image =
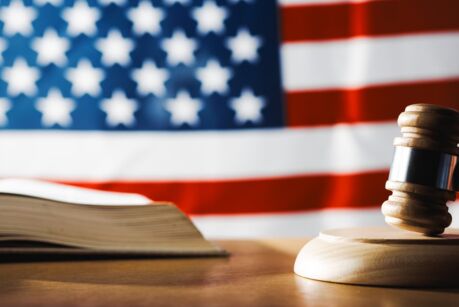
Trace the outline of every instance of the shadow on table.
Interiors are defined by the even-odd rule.
[[[44,262],[78,261],[115,260],[153,259],[195,258],[218,257],[225,257],[229,255],[224,251],[219,255],[201,254],[192,255],[188,254],[172,253],[159,253],[139,252],[135,253],[127,251],[119,251],[113,252],[101,250],[97,251],[72,247],[49,243],[26,241],[0,241],[0,264],[5,263],[21,263]]]
[[[115,256],[111,257],[94,255],[9,255],[0,257],[0,293],[3,286],[10,288],[19,283],[30,280],[54,281],[72,283],[85,283],[111,285],[145,285],[174,286],[230,283],[248,276],[261,276],[280,273],[291,272],[294,256],[287,257],[280,251],[272,249],[255,241],[228,242],[225,247],[232,256],[226,257],[157,257]]]

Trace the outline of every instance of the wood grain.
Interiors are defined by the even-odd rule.
[[[230,258],[169,259],[91,260],[84,258],[64,258],[58,261],[26,257],[20,260],[2,259],[0,263],[0,306],[67,306],[175,306],[349,306],[446,306],[456,306],[459,299],[459,290],[451,289],[413,289],[379,288],[345,285],[322,282],[306,279],[293,274],[293,263],[298,252],[307,239],[263,241],[221,241],[216,243],[233,254]]]
[[[353,228],[324,231],[318,237],[307,243],[297,257],[295,265],[295,271],[299,276],[325,281],[353,284],[380,286],[422,287],[459,287],[459,230],[450,230],[440,237],[426,237],[419,234],[406,232],[386,227],[379,228]]]

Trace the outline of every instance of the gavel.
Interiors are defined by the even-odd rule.
[[[459,167],[458,162],[459,150],[458,146],[459,138],[459,114],[456,110],[435,105],[423,104],[415,104],[407,107],[398,119],[398,124],[401,129],[402,136],[394,139],[395,152],[388,180],[385,188],[393,192],[382,205],[382,212],[388,225],[430,236],[440,235],[451,224],[452,218],[448,211],[447,202],[454,200],[459,189]]]

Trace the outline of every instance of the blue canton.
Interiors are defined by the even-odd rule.
[[[127,130],[206,130],[280,127],[284,125],[284,116],[280,76],[278,7],[275,0],[105,0],[0,0],[0,129]]]

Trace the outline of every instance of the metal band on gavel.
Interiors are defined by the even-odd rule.
[[[393,193],[382,206],[382,211],[388,224],[400,228],[429,235],[441,234],[451,223],[451,216],[446,205],[447,201],[454,200],[459,187],[458,143],[459,139],[459,114],[456,110],[433,105],[420,104],[408,106],[399,117],[398,123],[401,128],[402,136],[394,140],[395,149],[394,158],[386,188]]]
[[[458,163],[457,165],[458,156],[450,154],[408,147],[396,146],[393,161],[390,172],[389,181],[404,182],[422,185],[444,190],[454,191],[458,191]]]

